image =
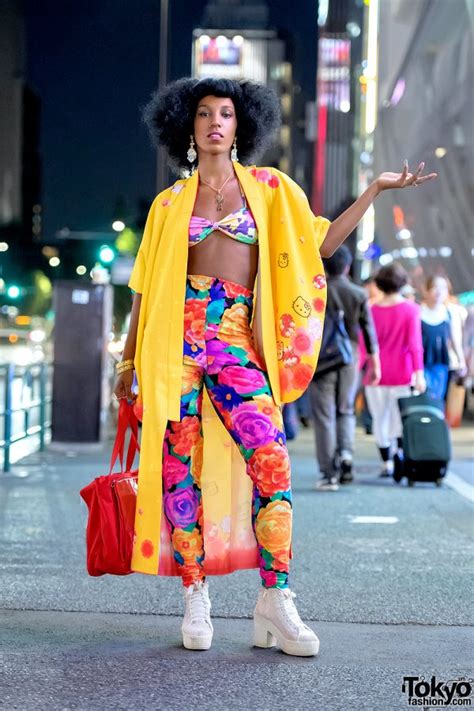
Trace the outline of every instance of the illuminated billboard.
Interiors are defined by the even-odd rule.
[[[198,77],[202,77],[217,76],[226,78],[239,79],[242,75],[242,59],[243,37],[228,38],[222,35],[215,37],[211,37],[207,35],[201,35],[195,42],[195,59],[196,73]]]
[[[350,61],[351,43],[349,39],[322,37],[319,42],[318,80],[318,106],[326,106],[331,109],[347,113],[350,109]]]
[[[215,77],[239,80],[244,78],[266,83],[268,79],[268,67],[273,64],[273,57],[276,45],[280,45],[279,41],[265,36],[257,37],[245,37],[239,34],[213,35],[211,30],[201,30],[199,36],[195,35],[193,57],[193,75],[199,78],[208,77]]]

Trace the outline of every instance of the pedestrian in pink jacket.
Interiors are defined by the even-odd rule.
[[[412,385],[419,393],[424,391],[426,386],[423,371],[423,355],[420,310],[419,306],[401,296],[401,290],[408,281],[408,275],[401,265],[393,263],[381,268],[375,278],[376,285],[382,293],[382,298],[371,306],[372,314],[379,345],[381,376],[378,385],[370,385],[371,376],[370,367],[366,369],[363,379],[367,403],[373,419],[373,431],[383,464],[383,468],[380,476],[389,478],[394,472],[394,458],[402,458],[402,425],[397,399],[410,395]],[[367,356],[363,339],[360,342],[362,367],[367,361]]]

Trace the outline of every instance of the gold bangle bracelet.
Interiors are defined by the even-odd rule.
[[[122,366],[121,368],[116,368],[116,373],[119,374],[120,374],[127,371],[135,369],[133,364],[129,364],[129,365]]]
[[[134,363],[134,359],[126,359],[128,360],[121,361],[115,364],[115,369],[118,371],[123,368],[124,368],[128,369],[129,365],[133,367]]]

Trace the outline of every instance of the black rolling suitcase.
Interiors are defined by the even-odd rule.
[[[444,402],[432,398],[428,395],[424,394],[398,399],[403,425],[403,462],[397,461],[394,474],[394,479],[398,484],[405,475],[408,480],[408,485],[412,486],[416,481],[433,482],[439,487],[448,469],[448,464],[451,458],[451,442],[450,433],[444,416]]]

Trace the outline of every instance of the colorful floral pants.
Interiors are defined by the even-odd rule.
[[[184,370],[181,400],[181,422],[169,421],[164,440],[163,466],[164,508],[175,556],[185,587],[204,578],[203,567],[204,555],[202,529],[203,519],[200,484],[203,446],[201,414],[203,389],[205,384],[211,401],[223,423],[237,445],[247,464],[247,471],[253,482],[252,524],[258,545],[262,584],[266,587],[287,588],[291,542],[292,508],[290,465],[281,412],[273,400],[267,375],[260,358],[253,346],[250,325],[253,301],[252,292],[240,285],[213,277],[192,275],[187,281],[184,323]]]

